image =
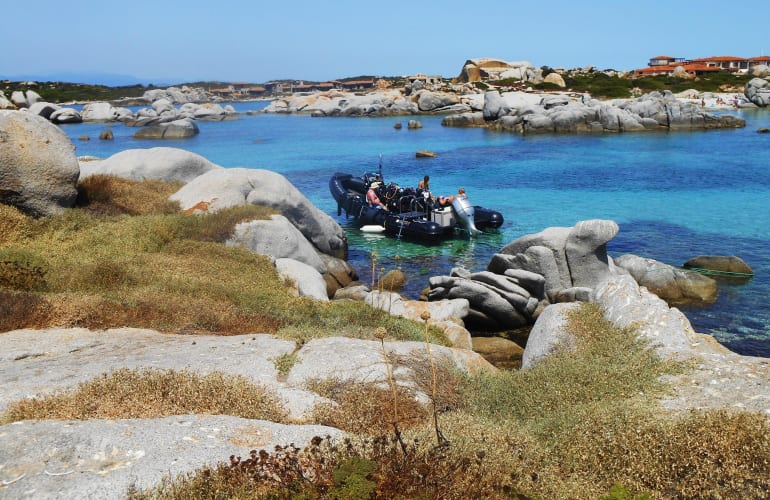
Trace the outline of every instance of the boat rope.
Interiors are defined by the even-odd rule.
[[[693,267],[685,268],[685,270],[697,272],[703,274],[710,275],[710,274],[718,276],[748,277],[753,277],[754,273],[737,272],[709,269]]]
[[[695,272],[700,274],[730,277],[754,277],[753,273],[734,272],[701,268],[694,267],[686,268],[678,268],[674,266],[666,266],[646,270],[645,273],[664,270],[677,270],[687,272]]]

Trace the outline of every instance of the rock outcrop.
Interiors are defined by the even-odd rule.
[[[579,221],[574,227],[550,227],[538,233],[523,236],[509,243],[491,258],[486,271],[474,273],[462,268],[454,268],[448,276],[433,276],[429,281],[428,300],[464,298],[469,302],[468,314],[463,319],[470,329],[476,331],[503,331],[535,323],[541,313],[553,304],[590,300],[599,285],[618,276],[628,275],[671,305],[703,306],[713,303],[717,299],[718,287],[714,280],[699,273],[675,268],[657,261],[628,254],[614,260],[607,254],[607,243],[615,237],[620,229],[615,222],[606,220]],[[739,259],[722,258],[714,261],[711,267],[724,267],[732,269],[746,269]]]
[[[751,102],[759,107],[767,107],[770,103],[770,80],[763,78],[754,78],[745,86],[744,94]]]
[[[716,301],[718,293],[717,283],[713,279],[696,272],[676,268],[653,259],[627,254],[614,259],[615,265],[628,271],[638,284],[645,287],[672,306],[690,305],[699,306],[711,304]]]
[[[540,83],[543,81],[542,70],[533,66],[528,62],[523,61],[519,62],[509,62],[497,59],[489,58],[478,58],[467,60],[464,64],[460,73],[453,81],[460,83],[468,83],[482,81],[490,81],[505,79],[513,79],[533,83]]]
[[[250,204],[269,206],[282,213],[269,221],[252,221],[239,224],[227,244],[244,246],[254,252],[272,256],[277,261],[283,259],[280,271],[295,283],[298,294],[326,300],[338,290],[357,278],[356,272],[346,263],[347,243],[345,233],[333,219],[318,209],[280,174],[264,170],[242,169],[225,169],[196,154],[181,149],[161,148],[126,150],[104,160],[81,161],[83,177],[104,174],[139,180],[152,179],[188,183],[171,198],[179,202],[182,209],[191,214],[210,212],[237,205]],[[303,265],[308,265],[313,272],[304,271]]]
[[[520,92],[500,94],[497,90],[484,93],[483,115],[486,127],[520,134],[629,132],[651,130],[694,130],[718,128],[738,128],[746,125],[743,119],[730,115],[717,115],[703,111],[700,107],[679,100],[668,91],[662,93],[654,92],[636,99],[603,102],[586,97],[578,99],[566,95],[542,97],[536,104],[523,99]],[[479,126],[474,117],[465,117],[461,115],[448,115],[441,123],[446,126]]]
[[[290,420],[305,422],[315,406],[328,400],[307,389],[311,380],[332,379],[387,384],[389,376],[379,341],[342,338],[312,339],[298,349],[295,342],[260,334],[229,336],[171,335],[149,330],[123,328],[100,331],[82,329],[22,330],[0,334],[0,412],[13,402],[25,398],[40,397],[63,391],[116,369],[186,370],[202,376],[214,373],[244,377],[274,394],[283,405]],[[205,465],[214,466],[234,454],[246,457],[252,449],[272,451],[276,445],[304,447],[313,436],[343,438],[341,430],[317,425],[290,425],[226,416],[180,415],[153,419],[97,419],[81,421],[44,420],[19,422],[0,427],[0,448],[5,456],[14,458],[1,469],[2,494],[16,499],[33,493],[37,498],[82,497],[125,499],[129,487],[150,488],[157,485],[166,474],[189,474]],[[497,370],[473,351],[432,345],[432,358],[445,361],[463,373]],[[384,349],[391,359],[427,360],[425,342],[384,342]],[[400,364],[391,372],[398,386],[413,388],[419,401],[428,402],[430,397],[420,390],[419,376],[408,364]],[[281,377],[274,361],[283,355],[294,355],[297,362]]]
[[[205,207],[205,211],[213,211],[232,206],[252,204],[274,208],[287,218],[320,252],[342,259],[347,257],[347,240],[344,230],[327,214],[318,209],[294,186],[282,175],[268,170],[239,168],[214,169],[197,177],[173,194],[171,199],[179,202],[183,210],[193,210],[197,207]]]
[[[147,126],[141,129],[134,134],[134,138],[139,139],[184,139],[193,137],[201,131],[192,119],[184,118],[178,120],[174,120],[167,123],[161,123]]]
[[[119,177],[137,180],[155,179],[170,182],[188,182],[209,171],[223,168],[199,155],[182,149],[163,147],[158,147],[147,149],[131,149],[122,151],[102,160],[80,161],[80,177],[84,178],[97,174],[113,175]]]
[[[25,213],[35,216],[41,216],[57,214],[74,205],[77,194],[76,186],[79,174],[79,168],[73,145],[67,136],[58,128],[43,118],[24,111],[0,111],[0,203],[15,206]]]

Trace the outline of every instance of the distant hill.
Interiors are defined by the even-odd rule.
[[[167,86],[165,82],[150,81],[146,79],[124,74],[106,73],[70,72],[56,72],[47,74],[30,74],[0,75],[0,79],[15,81],[32,81],[43,82],[47,81],[58,82],[66,82],[117,87],[152,84],[155,86]]]

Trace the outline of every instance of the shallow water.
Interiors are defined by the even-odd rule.
[[[491,256],[509,241],[551,226],[570,226],[585,219],[612,219],[620,225],[620,234],[607,245],[611,256],[632,253],[678,266],[693,256],[704,254],[738,255],[754,269],[755,277],[745,285],[720,284],[719,301],[709,308],[684,310],[698,332],[710,333],[737,353],[770,356],[770,188],[770,134],[757,134],[756,129],[770,126],[770,110],[735,112],[748,121],[745,129],[696,132],[662,132],[592,136],[545,136],[525,137],[476,129],[442,128],[441,117],[420,116],[422,130],[397,130],[392,126],[409,118],[317,118],[282,115],[243,115],[236,121],[198,123],[202,133],[192,139],[176,141],[133,140],[135,129],[113,124],[114,142],[96,139],[107,124],[84,124],[63,126],[80,155],[108,156],[123,149],[168,146],[191,150],[224,167],[266,168],[283,173],[320,208],[336,218],[348,232],[351,261],[365,282],[371,280],[371,254],[377,253],[376,269],[402,267],[411,277],[405,294],[416,297],[432,275],[447,274],[454,265],[477,271],[485,268]],[[499,230],[472,241],[460,239],[429,247],[360,232],[353,221],[337,216],[336,206],[328,191],[328,179],[335,170],[357,174],[377,170],[381,154],[385,181],[413,187],[425,175],[430,175],[433,193],[451,194],[463,185],[474,203],[500,211],[507,220]],[[414,153],[421,148],[435,151],[438,158],[418,160]],[[258,103],[236,103],[239,112],[263,107]],[[91,141],[77,140],[87,134]]]

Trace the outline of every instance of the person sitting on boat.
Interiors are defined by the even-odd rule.
[[[387,210],[386,205],[382,203],[377,194],[376,191],[382,184],[379,182],[373,182],[370,186],[366,194],[366,199],[369,205],[375,207],[380,207]]]
[[[439,196],[437,200],[440,207],[452,206],[453,201],[457,198],[466,198],[467,196],[464,187],[459,187],[457,195],[443,196]]]

